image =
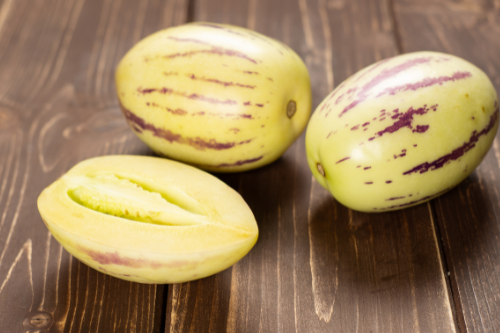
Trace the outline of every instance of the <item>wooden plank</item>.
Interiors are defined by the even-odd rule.
[[[90,157],[108,154],[151,154],[150,150],[131,133],[118,107],[113,80],[114,68],[125,51],[142,37],[161,28],[185,22],[187,2],[183,0],[159,1],[108,0],[100,1],[70,0],[51,1],[31,0],[2,0],[0,4],[0,310],[0,327],[2,332],[38,331],[43,332],[160,332],[164,287],[126,282],[99,273],[81,263],[67,253],[50,235],[39,216],[36,204],[37,197],[42,190],[77,162]]]
[[[500,211],[500,189],[499,174],[500,152],[499,148],[500,138],[497,134],[493,147],[479,167],[473,174],[456,188],[433,202],[444,243],[444,250],[449,269],[454,298],[462,331],[475,332],[494,332],[500,330],[500,222],[498,218]],[[475,64],[486,72],[493,82],[498,92],[500,87],[500,62],[498,55],[500,44],[498,37],[500,30],[500,10],[497,3],[492,1],[476,2],[469,1],[459,2],[443,0],[437,1],[419,1],[397,0],[394,5],[404,50],[408,52],[426,49],[450,53],[461,57]]]
[[[255,247],[245,258],[228,270],[202,280],[169,287],[166,329],[171,332],[407,332],[456,332],[456,327],[433,222],[428,203],[396,213],[364,214],[351,211],[340,205],[312,178],[305,159],[304,135],[276,162],[263,168],[238,175],[223,175],[222,179],[238,190],[253,210],[259,225],[260,237]],[[311,73],[315,106],[332,90],[333,86],[365,66],[398,53],[389,3],[385,1],[353,0],[323,1],[197,0],[193,19],[246,26],[284,42],[296,50],[305,61]]]

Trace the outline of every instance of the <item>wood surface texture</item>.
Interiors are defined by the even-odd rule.
[[[153,155],[150,149],[135,137],[120,112],[114,86],[114,70],[119,60],[134,43],[158,30],[192,21],[207,21],[245,26],[286,43],[299,54],[308,67],[312,80],[313,110],[332,89],[360,69],[379,60],[402,53],[429,49],[454,54],[474,63],[488,74],[498,91],[500,87],[500,0],[79,0],[0,0],[0,332],[425,332],[500,332],[500,145],[499,136],[480,167],[459,186],[431,202],[396,212],[369,214],[352,211],[339,204],[312,177],[305,158],[304,134],[297,140],[279,160],[263,168],[239,174],[215,175],[240,193],[254,213],[259,226],[259,240],[249,254],[232,267],[216,275],[193,282],[165,286],[130,283],[97,272],[71,256],[52,238],[39,215],[36,202],[41,191],[79,161],[95,156],[113,154]]]
[[[450,275],[454,304],[459,313],[458,322],[463,331],[472,332],[500,332],[500,223],[499,219],[500,207],[500,170],[499,166],[500,158],[499,135],[497,134],[493,147],[476,171],[452,191],[433,201],[432,205],[443,241],[445,257]],[[500,86],[500,59],[496,50],[500,50],[500,1],[420,1],[400,0],[395,3],[395,10],[404,53],[424,49],[452,53],[473,63],[485,71],[494,84],[498,93]]]

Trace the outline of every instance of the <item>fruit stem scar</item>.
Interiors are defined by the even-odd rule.
[[[287,107],[287,111],[286,111],[288,118],[292,118],[293,116],[296,112],[296,102],[294,100],[290,100],[288,103]]]
[[[318,171],[324,178],[325,176],[325,172],[323,166],[318,162],[316,165]]]

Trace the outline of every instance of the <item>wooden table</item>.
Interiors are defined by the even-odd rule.
[[[49,234],[38,213],[36,201],[40,191],[80,160],[100,155],[117,154],[153,154],[128,128],[118,106],[113,79],[116,63],[133,44],[153,31],[193,21],[211,21],[248,27],[289,44],[305,61],[312,77],[314,109],[333,88],[353,73],[373,62],[402,53],[423,50],[441,51],[461,56],[483,69],[500,88],[500,1],[494,0],[142,0],[0,0],[0,332],[424,332],[500,332],[500,167],[499,136],[480,167],[455,189],[430,202],[400,211],[380,214],[364,214],[344,208],[313,180],[305,159],[304,134],[278,161],[261,169],[239,174],[217,175],[240,193],[254,212],[261,233],[257,245],[242,261],[217,275],[188,283],[172,285],[148,285],[126,282],[96,272],[69,255]]]

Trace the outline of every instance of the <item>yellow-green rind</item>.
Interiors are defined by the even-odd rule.
[[[104,273],[127,280],[146,283],[178,283],[200,278],[217,273],[238,261],[254,246],[258,236],[258,228],[252,213],[239,194],[214,177],[200,170],[180,163],[159,158],[134,156],[109,156],[91,159],[80,163],[42,192],[38,200],[38,207],[43,220],[55,238],[72,254],[86,264]],[[103,174],[113,174],[136,182],[149,190],[154,188],[163,194],[171,195],[170,201],[180,205],[182,209],[200,223],[190,225],[179,223],[174,225],[149,223],[113,216],[88,208],[72,199],[68,194],[77,187],[87,185],[81,179],[85,177],[92,178]],[[175,196],[179,197],[178,203]]]
[[[442,194],[455,186],[468,176],[479,164],[486,154],[492,143],[498,127],[498,97],[490,80],[480,69],[464,60],[450,55],[433,52],[418,52],[387,59],[363,69],[345,81],[320,104],[311,118],[306,135],[306,147],[309,166],[318,182],[332,193],[339,202],[352,209],[368,212],[377,212],[400,209],[419,204]]]
[[[249,170],[268,164],[280,157],[305,128],[311,112],[311,91],[308,71],[301,59],[286,45],[247,29],[226,25],[197,22],[160,31],[142,40],[123,57],[117,68],[115,77],[118,97],[125,117],[136,135],[160,155],[182,161],[210,171],[223,172],[232,172]],[[296,111],[290,118],[287,112],[295,102]]]

